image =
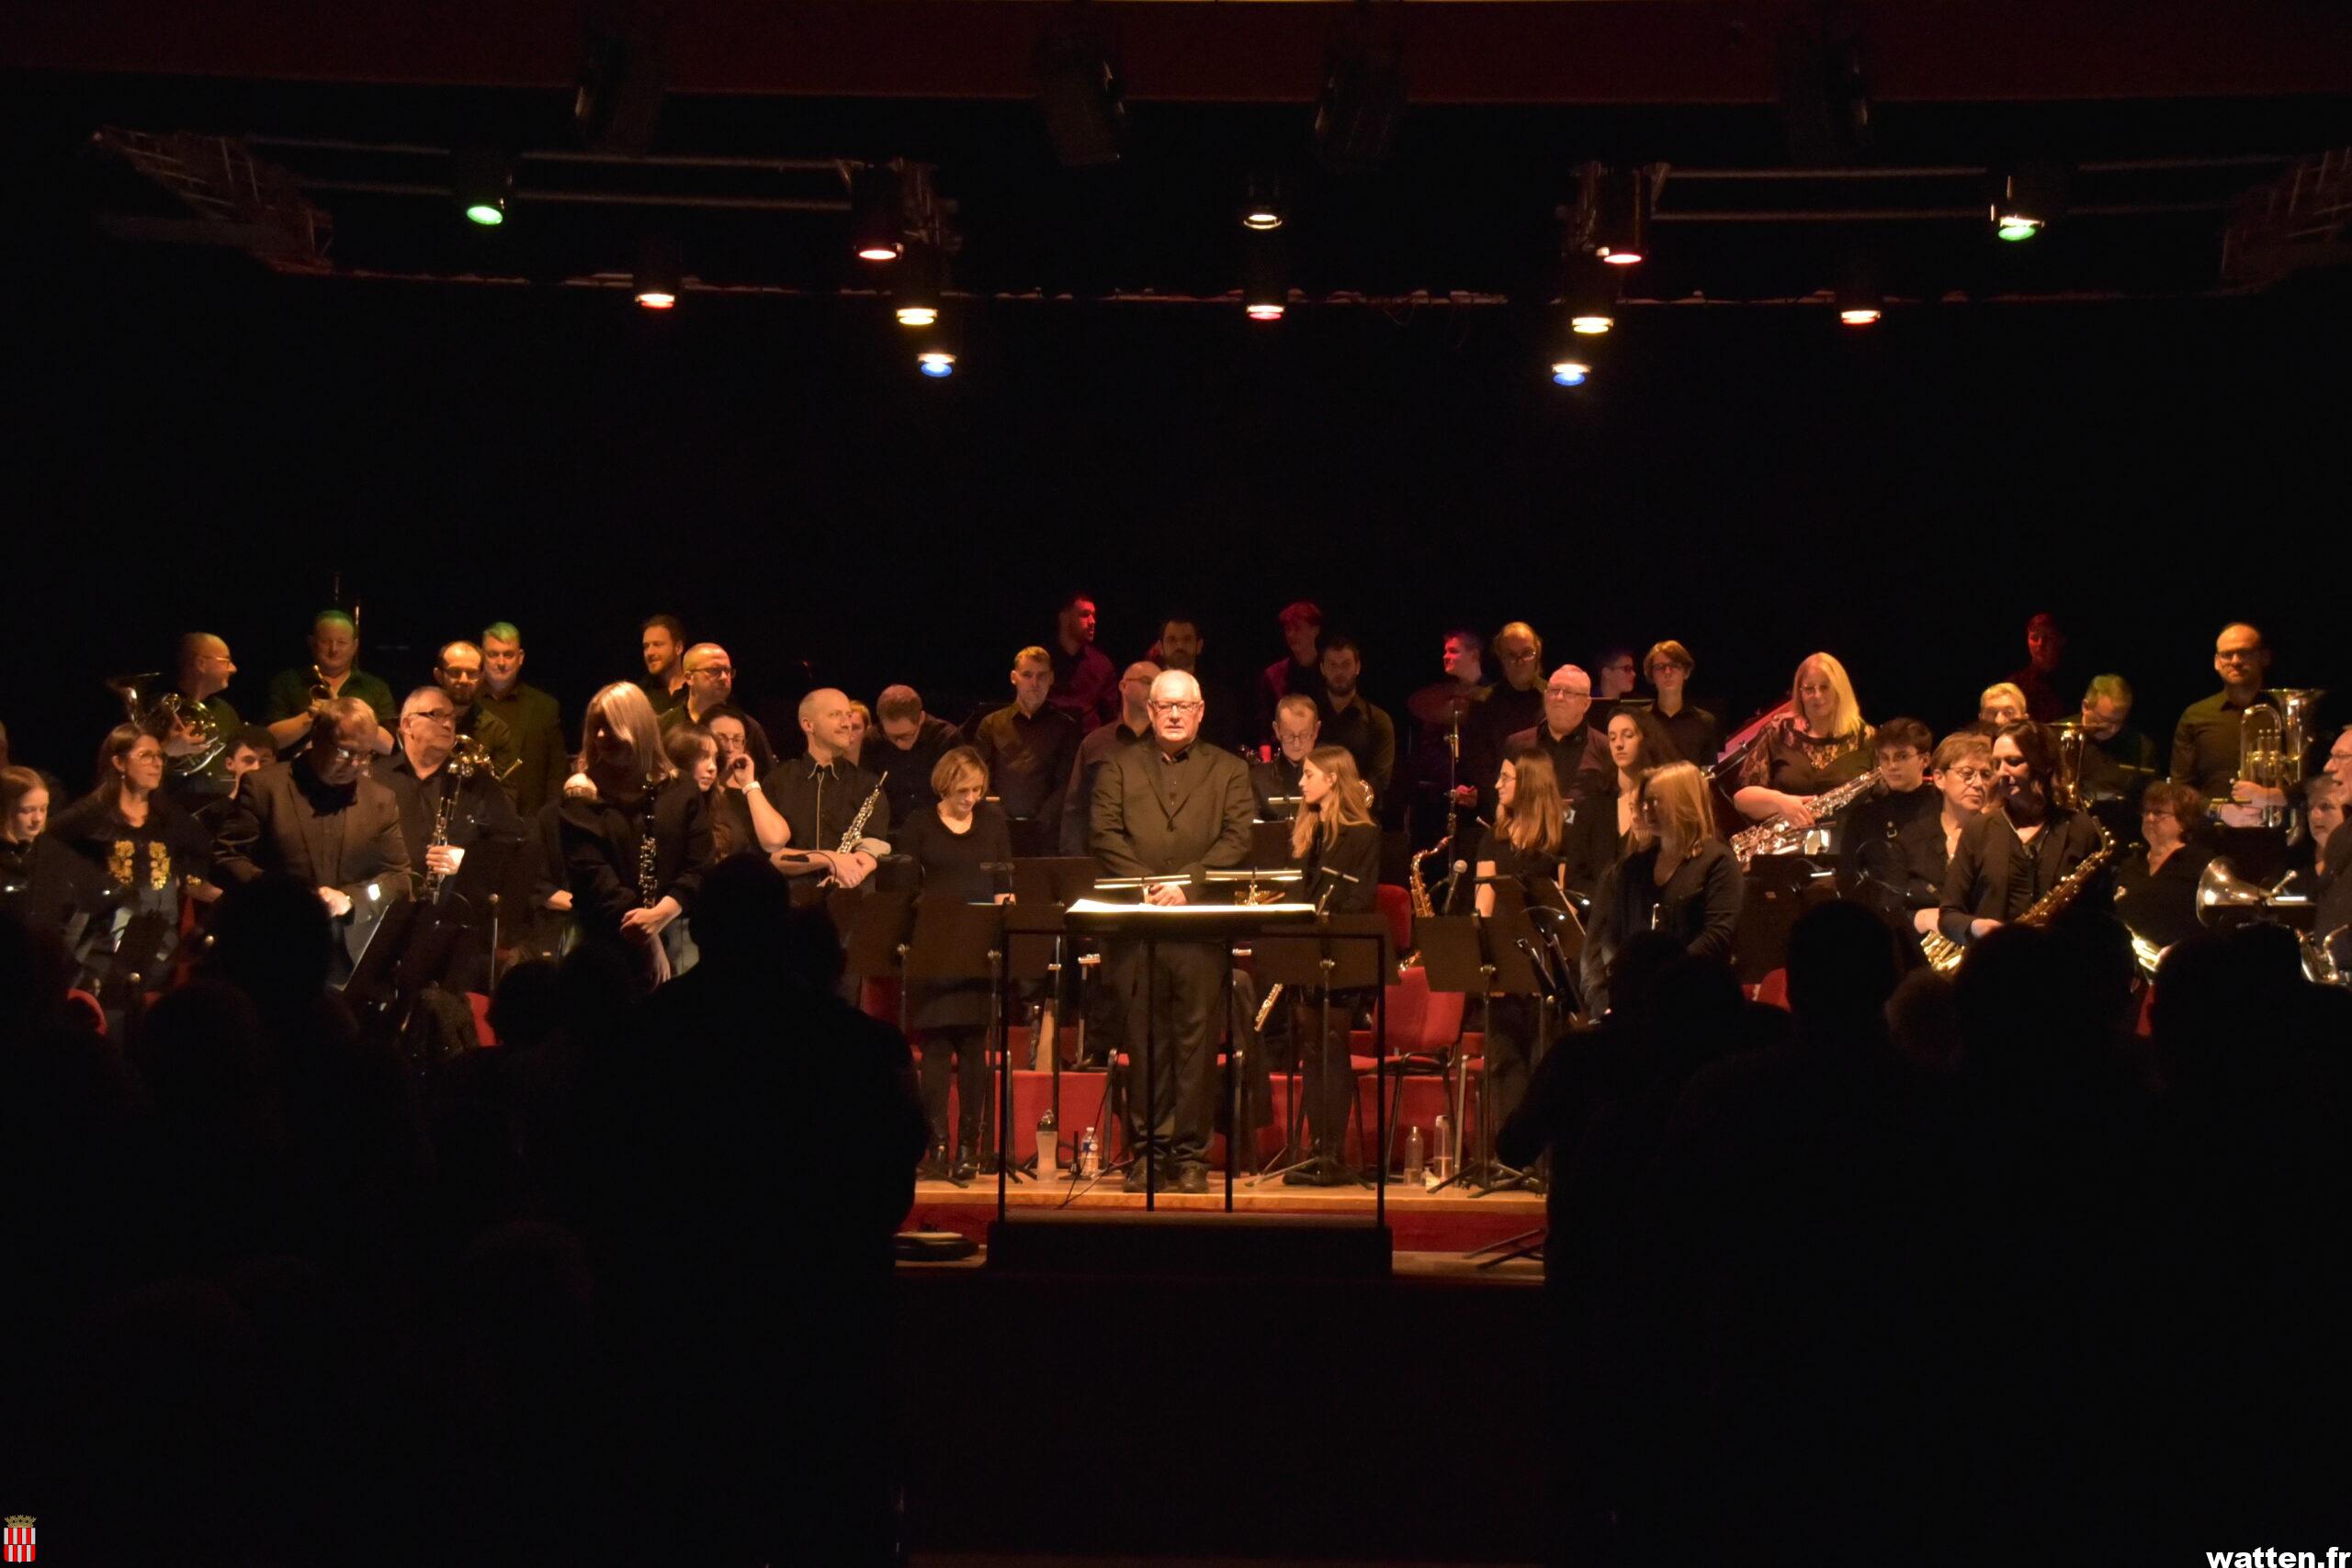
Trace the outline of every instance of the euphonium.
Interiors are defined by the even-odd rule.
[[[166,678],[158,671],[113,677],[104,684],[123,701],[128,720],[160,740],[167,740],[176,727],[197,743],[197,750],[166,758],[166,767],[175,775],[201,772],[225,750],[229,739],[202,704],[187,698],[177,691],[160,691]]]
[[[2277,791],[2288,788],[2284,721],[2278,709],[2267,702],[2257,702],[2242,712],[2240,758],[2234,779],[2264,790]],[[2260,826],[2270,828],[2284,824],[2285,808],[2265,805],[2260,809]],[[2213,816],[2233,803],[2227,796],[2212,804]]]

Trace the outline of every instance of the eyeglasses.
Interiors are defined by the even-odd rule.
[[[731,665],[718,665],[690,669],[685,671],[689,677],[699,675],[708,675],[716,677],[731,677],[732,671]]]
[[[450,710],[413,710],[410,716],[422,719],[434,724],[447,724],[453,725],[455,721],[454,712]]]
[[[1994,770],[1961,767],[1947,770],[1951,776],[1963,783],[1973,782],[1988,782],[1997,775]]]
[[[1588,689],[1577,689],[1555,686],[1550,686],[1545,689],[1545,696],[1555,698],[1589,698],[1592,693]]]
[[[1534,649],[1515,651],[1505,649],[1500,656],[1507,663],[1523,663],[1534,660],[1539,656]]]
[[[373,753],[368,748],[355,749],[338,745],[329,749],[327,754],[330,760],[356,765],[366,762]]]
[[[1149,703],[1148,706],[1151,712],[1187,716],[1200,712],[1205,705],[1197,699],[1170,702],[1155,701]]]

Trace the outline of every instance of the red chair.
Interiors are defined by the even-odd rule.
[[[1379,1087],[1385,1102],[1391,1079],[1396,1080],[1396,1104],[1402,1105],[1405,1079],[1413,1077],[1450,1077],[1460,1043],[1466,998],[1463,993],[1431,991],[1424,970],[1417,965],[1403,971],[1385,990],[1388,1044],[1385,1076]],[[1361,1029],[1351,1033],[1351,1066],[1359,1075],[1378,1070],[1380,1060],[1374,1054],[1374,1035]],[[1401,1116],[1388,1119],[1389,1155],[1393,1156]]]

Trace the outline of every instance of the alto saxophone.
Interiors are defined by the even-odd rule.
[[[1777,818],[1738,831],[1728,842],[1743,872],[1748,869],[1751,862],[1759,855],[1801,852],[1804,835],[1811,830]],[[1852,781],[1810,798],[1809,804],[1817,826],[1882,781],[1881,770],[1874,768]]]
[[[2086,855],[2012,923],[2027,927],[2045,927],[2071,906],[2091,878],[2118,851],[2113,835],[2102,825],[2098,825],[2101,847]],[[1950,976],[1959,967],[1967,949],[1933,931],[1921,936],[1921,947],[1932,968],[1939,975]]]

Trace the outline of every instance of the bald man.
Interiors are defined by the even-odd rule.
[[[763,848],[782,871],[806,883],[796,889],[805,897],[826,874],[846,888],[859,886],[874,872],[879,856],[889,852],[890,807],[887,793],[879,793],[880,776],[848,760],[857,722],[846,693],[820,687],[801,699],[797,719],[806,741],[805,754],[775,765],[762,785],[774,818],[755,809],[753,815]],[[871,799],[872,805],[854,846],[841,849],[849,827]],[[770,824],[780,819],[781,834]]]
[[[474,739],[490,753],[494,775],[512,801],[514,797],[514,781],[523,757],[517,736],[503,719],[481,705],[486,661],[482,649],[472,642],[458,640],[446,644],[438,650],[433,681],[448,698],[455,715],[456,735]],[[402,723],[405,727],[409,704],[403,703]]]
[[[688,647],[682,659],[684,677],[681,701],[659,715],[664,733],[682,725],[703,724],[714,710],[732,705],[736,669],[727,649],[714,642],[702,642]],[[742,714],[748,749],[757,758],[775,755],[763,727],[746,712]]]
[[[2171,761],[2171,781],[2191,784],[2210,798],[2232,795],[2239,761],[2242,715],[2259,699],[2272,660],[2261,630],[2247,623],[2233,623],[2222,628],[2215,641],[2212,667],[2222,682],[2222,690],[2185,709],[2176,728]]]
[[[1604,737],[1587,722],[1594,701],[1592,679],[1582,668],[1570,664],[1553,670],[1543,690],[1543,716],[1535,725],[1507,736],[1502,755],[1505,760],[1532,746],[1551,756],[1563,797],[1578,785],[1579,775],[1614,777]],[[1477,780],[1482,790],[1492,790],[1493,779]]]
[[[1082,739],[1072,764],[1060,811],[1060,854],[1074,857],[1089,854],[1090,809],[1094,785],[1103,762],[1114,750],[1145,739],[1151,733],[1148,702],[1151,684],[1162,672],[1160,666],[1149,660],[1138,660],[1126,667],[1119,681],[1120,716],[1116,722],[1096,728]]]
[[[200,770],[176,765],[166,777],[166,791],[175,802],[190,809],[231,794],[235,782],[227,766],[235,738],[244,726],[233,707],[221,694],[236,671],[227,642],[214,634],[186,633],[175,646],[175,687],[184,709],[200,709],[210,722],[213,736],[221,743],[215,754]],[[199,742],[185,725],[177,725],[160,738],[168,757],[176,760],[200,752],[209,742]]]
[[[1199,739],[1205,705],[1199,684],[1188,671],[1159,673],[1149,688],[1150,739],[1113,750],[1098,775],[1091,807],[1091,843],[1102,874],[1114,877],[1159,877],[1143,894],[1149,904],[1170,908],[1208,898],[1205,870],[1243,865],[1250,850],[1253,799],[1247,769],[1238,757]],[[1114,942],[1107,958],[1126,995],[1153,1003],[1128,1009],[1128,1046],[1133,1062],[1148,1065],[1148,1087],[1130,1088],[1127,1097],[1130,1146],[1139,1153],[1127,1185],[1205,1192],[1216,1035],[1226,960],[1223,941]]]

